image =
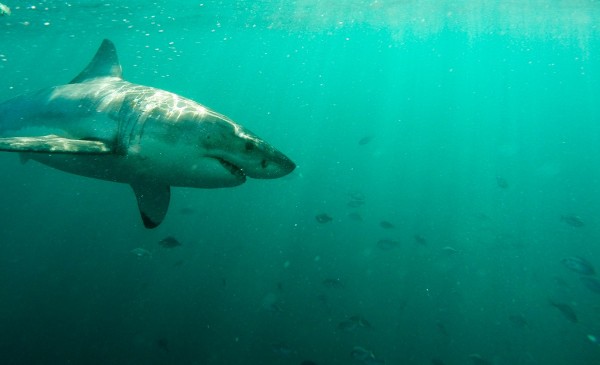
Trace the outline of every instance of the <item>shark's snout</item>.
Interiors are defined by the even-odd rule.
[[[261,168],[262,166],[265,174],[258,173],[256,177],[249,174],[249,176],[255,178],[263,178],[272,179],[279,178],[285,176],[289,174],[296,168],[296,164],[289,158],[281,152],[277,151],[277,154],[269,160],[266,159],[261,162]]]
[[[257,179],[275,179],[289,174],[295,169],[296,165],[292,160],[282,153],[274,148],[269,144],[261,140],[252,151],[235,156],[239,158],[239,165],[245,174],[249,177]]]

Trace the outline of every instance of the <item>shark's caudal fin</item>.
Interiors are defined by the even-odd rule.
[[[170,187],[167,185],[155,185],[147,183],[140,183],[136,184],[130,184],[136,196],[137,201],[142,220],[146,228],[155,228],[162,222],[167,212],[170,200]]]
[[[80,83],[90,79],[101,77],[115,77],[122,78],[122,68],[119,62],[115,46],[110,40],[104,39],[94,57],[84,70],[70,82],[71,84],[76,83]]]

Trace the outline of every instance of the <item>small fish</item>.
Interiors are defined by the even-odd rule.
[[[380,359],[376,358],[373,352],[364,348],[359,346],[356,346],[352,349],[351,354],[352,358],[363,363],[365,365],[380,365],[385,364],[385,361]]]
[[[525,317],[521,314],[513,314],[508,317],[511,323],[515,326],[519,328],[524,328],[528,326],[528,323]]]
[[[309,360],[305,360],[301,362],[300,365],[318,365],[314,362]]]
[[[346,320],[340,321],[337,326],[337,329],[346,332],[352,332],[356,330],[359,326],[357,322],[347,319]]]
[[[595,270],[592,264],[584,258],[576,256],[562,258],[561,263],[570,270],[583,275],[595,275]]]
[[[446,246],[442,248],[443,253],[444,253],[449,256],[452,255],[459,253],[460,251],[450,246]]]
[[[564,317],[568,320],[574,323],[578,323],[578,319],[576,314],[572,307],[567,304],[553,301],[549,300],[550,305],[551,305],[559,310]]]
[[[471,354],[467,357],[472,361],[473,365],[491,365],[491,362],[480,355],[475,353],[476,354]]]
[[[338,325],[338,329],[348,332],[353,331],[359,328],[372,329],[372,325],[361,315],[354,315],[342,321]]]
[[[328,288],[341,289],[345,287],[345,286],[341,279],[339,278],[327,278],[322,281],[322,284]]]
[[[385,251],[390,250],[399,246],[399,241],[390,239],[380,239],[377,243],[377,247]]]
[[[175,261],[172,266],[174,267],[178,267],[182,266],[185,262],[185,260],[181,259],[176,261]]]
[[[426,246],[427,244],[427,240],[422,236],[418,234],[414,235],[415,242],[419,244],[420,245]]]
[[[362,138],[358,141],[358,143],[361,147],[362,146],[366,145],[372,141],[373,137],[371,136],[366,136]]]
[[[274,314],[284,313],[284,310],[280,303],[271,303],[268,307],[264,307],[264,308],[267,312],[276,313]]]
[[[141,258],[144,257],[150,257],[153,255],[147,250],[139,247],[129,251],[136,256]]]
[[[580,277],[580,278],[585,287],[591,291],[597,294],[600,294],[600,280],[597,279],[593,277],[585,276]]]
[[[445,325],[445,324],[438,320],[437,322],[436,320],[436,326],[440,333],[445,336],[448,336],[449,334]]]
[[[169,344],[168,340],[164,338],[161,338],[156,341],[156,343],[157,347],[163,351],[167,353],[170,352]]]
[[[395,225],[387,221],[384,220],[380,222],[380,226],[385,229],[390,229],[395,228]]]
[[[356,346],[352,349],[351,354],[352,358],[356,360],[363,361],[369,357],[373,356],[372,352],[364,348],[359,346]]]
[[[354,315],[350,317],[349,316],[349,320],[356,322],[359,326],[360,327],[368,329],[372,329],[372,326],[369,321],[368,321],[361,315]]]
[[[280,303],[280,300],[278,296],[274,293],[271,292],[266,294],[261,303],[261,309],[262,309],[268,312],[275,313],[283,313],[284,311]]]
[[[364,202],[365,201],[365,197],[363,193],[356,191],[352,191],[348,193],[348,194],[352,201],[360,201]]]
[[[357,208],[362,207],[365,203],[365,197],[363,193],[357,191],[353,191],[348,193],[349,196],[351,200],[349,201],[347,205],[352,208]]]
[[[174,248],[182,245],[181,244],[175,237],[169,236],[167,237],[166,237],[160,241],[159,240],[159,245],[160,245],[165,248]]]
[[[322,213],[315,216],[317,222],[322,223],[322,224],[331,222],[334,219],[326,213]]]
[[[506,189],[510,186],[509,185],[506,179],[502,177],[498,176],[496,176],[496,182],[497,186],[501,188],[502,189]]]
[[[565,215],[561,216],[561,221],[562,221],[569,225],[573,227],[580,228],[584,226],[585,225],[581,217],[574,215],[570,214],[572,215]]]
[[[6,5],[2,3],[0,3],[0,16],[7,15],[7,16],[11,15],[11,9]]]

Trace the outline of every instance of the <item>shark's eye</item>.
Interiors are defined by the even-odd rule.
[[[264,158],[261,162],[261,166],[262,168],[266,168],[268,164],[267,160],[265,159]]]
[[[252,151],[255,147],[255,145],[251,142],[246,142],[245,147],[246,151]]]

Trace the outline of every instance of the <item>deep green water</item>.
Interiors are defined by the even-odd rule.
[[[12,8],[12,15],[0,18],[0,100],[71,80],[88,63],[104,37],[116,43],[126,80],[169,90],[198,101],[233,118],[291,157],[299,165],[293,175],[276,180],[250,180],[241,187],[217,190],[173,189],[170,212],[161,227],[147,231],[141,224],[134,197],[128,186],[68,175],[33,162],[22,164],[14,154],[0,153],[0,364],[298,364],[309,359],[320,365],[362,363],[350,356],[354,346],[364,347],[389,364],[472,364],[476,353],[491,364],[599,364],[600,347],[586,336],[600,336],[600,295],[584,286],[578,275],[561,264],[563,257],[582,256],[600,269],[600,29],[600,4],[592,1],[464,2],[442,1],[294,1],[118,2],[1,0]],[[373,326],[344,331],[337,324],[356,314]],[[579,320],[571,323],[550,301],[571,306]],[[167,250],[157,243],[170,234],[183,246]],[[585,226],[571,227],[561,216],[579,216]],[[398,240],[398,246],[385,250],[377,245],[380,239]],[[356,194],[364,197],[364,206],[348,206]],[[134,248],[148,249],[152,257],[135,257]],[[320,224],[314,216],[328,213],[334,221]],[[379,222],[391,222],[395,228],[384,229]],[[274,351],[275,344],[286,344],[284,351]],[[333,279],[340,287],[323,284]]]

